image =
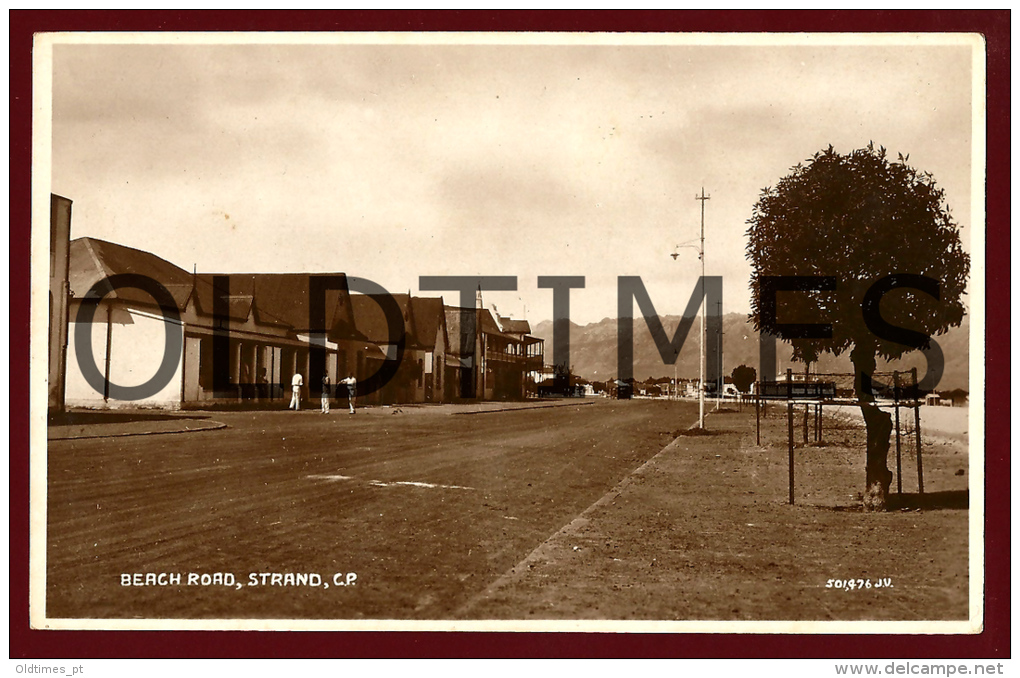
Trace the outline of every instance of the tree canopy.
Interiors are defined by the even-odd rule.
[[[893,359],[928,343],[929,338],[961,324],[965,311],[963,300],[969,272],[969,256],[965,253],[944,194],[930,174],[913,169],[902,154],[895,163],[888,160],[885,148],[871,145],[842,156],[830,146],[796,167],[775,186],[763,190],[749,219],[747,255],[752,264],[751,294],[752,320],[758,332],[770,332],[793,344],[795,358],[810,364],[824,351],[838,355],[848,349],[855,368],[855,388],[867,431],[866,490],[863,501],[866,510],[884,510],[892,475],[887,465],[892,416],[876,406],[870,382],[878,356]],[[831,335],[823,337],[812,325],[830,324]]]
[[[749,392],[750,387],[754,382],[757,376],[757,372],[755,368],[742,364],[733,369],[731,376],[732,382],[739,392],[744,393]]]
[[[793,343],[796,359],[813,361],[821,351],[839,354],[855,345],[885,358],[896,358],[913,348],[878,337],[866,326],[861,309],[866,292],[878,281],[892,274],[922,275],[939,282],[939,300],[919,290],[903,289],[888,293],[881,302],[881,315],[889,324],[933,336],[961,323],[965,310],[962,301],[969,273],[969,255],[962,249],[958,224],[954,221],[942,190],[931,175],[909,166],[904,155],[890,163],[885,148],[870,146],[842,155],[828,147],[791,171],[774,186],[763,189],[748,223],[746,255],[752,265],[751,291],[752,320],[757,330],[763,329],[761,283],[763,276],[831,276],[836,278],[836,290],[777,294],[777,309],[780,323],[832,323],[831,339],[799,339],[780,329],[778,336]]]

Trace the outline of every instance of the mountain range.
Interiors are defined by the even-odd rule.
[[[617,375],[617,319],[605,318],[598,322],[583,326],[570,322],[570,363],[574,374],[593,381],[604,381]],[[758,335],[746,314],[730,313],[723,316],[723,374],[729,377],[734,367],[742,364],[757,368],[759,363]],[[937,386],[939,391],[960,388],[969,391],[969,315],[960,326],[934,338],[941,348],[945,362],[943,376]],[[649,378],[673,377],[673,366],[664,363],[644,322],[637,317],[634,328],[634,377],[641,382]],[[700,320],[695,318],[676,363],[676,373],[679,378],[696,379],[699,373],[699,344],[697,340]],[[853,372],[848,351],[840,356],[824,354],[810,367],[813,373],[833,374]],[[878,371],[917,369],[922,376],[926,368],[924,355],[915,350],[900,360],[890,362],[879,360]],[[537,323],[531,334],[544,340],[546,363],[553,363],[553,322],[548,320]],[[792,348],[779,340],[777,347],[776,368],[782,374],[788,367],[797,372],[803,371],[803,363],[792,362]],[[680,320],[680,316],[663,316],[662,320],[667,336],[671,337]]]

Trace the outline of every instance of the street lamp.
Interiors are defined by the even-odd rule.
[[[701,291],[701,327],[699,371],[699,428],[704,430],[705,396],[704,374],[705,370],[705,323],[706,307],[708,302],[705,292],[705,270],[704,227],[705,201],[710,199],[702,187],[700,195],[696,195],[695,199],[701,201],[701,228],[700,237],[697,245],[690,241],[676,246],[676,250],[683,248],[692,248],[698,252],[701,263],[701,275],[700,279]],[[676,260],[680,254],[677,250],[670,255]]]
[[[705,308],[707,301],[704,297],[704,288],[702,291],[700,345],[699,374],[699,428],[704,429],[705,399],[704,377],[705,361]],[[704,234],[702,221],[702,232],[699,244],[678,244],[675,249],[688,248],[695,249],[698,253],[702,265],[701,282],[702,288],[704,284]],[[675,251],[671,255],[675,261],[680,253]]]

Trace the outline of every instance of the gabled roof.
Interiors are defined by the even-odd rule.
[[[89,237],[74,239],[70,244],[69,284],[72,295],[82,299],[95,284],[119,274],[133,274],[146,276],[162,284],[173,298],[179,311],[186,306],[192,290],[192,275],[183,269],[151,253],[121,245]],[[155,305],[151,296],[142,290],[126,287],[111,292],[108,284],[99,288],[104,292],[110,292],[104,297],[148,305]]]
[[[526,320],[513,319],[500,316],[499,321],[504,333],[511,334],[530,334],[531,330],[529,322]]]
[[[490,334],[501,334],[501,330],[489,310],[480,308],[479,313],[480,322],[483,333]]]
[[[420,346],[427,350],[434,350],[436,346],[436,339],[438,332],[442,329],[445,337],[446,327],[443,298],[432,298],[412,297],[413,312]]]
[[[254,303],[254,297],[251,295],[229,295],[227,298],[227,315],[231,320],[246,321],[249,317],[253,309]]]
[[[201,313],[211,316],[214,312],[214,277],[223,275],[229,280],[226,313],[231,320],[245,321],[253,314],[259,323],[287,327],[297,332],[328,332],[333,340],[359,338],[354,328],[346,275],[342,273],[206,273],[195,275],[151,253],[98,239],[85,237],[71,241],[69,281],[72,294],[81,299],[94,284],[117,274],[140,274],[155,280],[168,290],[181,312],[193,297]],[[153,306],[153,300],[146,292],[132,288],[123,288],[109,293],[107,297]],[[310,314],[311,293],[317,278],[324,288],[325,305],[321,315],[313,318]]]
[[[196,294],[200,310],[206,314],[213,314],[214,278],[222,275],[229,279],[229,291],[230,317],[244,319],[248,316],[234,316],[235,299],[252,298],[251,310],[255,312],[258,323],[284,325],[300,332],[324,332],[333,330],[332,334],[349,334],[351,317],[348,302],[349,297],[346,276],[341,273],[240,273],[218,274],[204,273],[196,276]],[[326,289],[324,309],[318,319],[310,316],[313,278],[328,278],[330,285],[341,289]]]
[[[355,327],[358,333],[369,341],[378,344],[383,345],[392,343],[388,324],[378,295],[353,294],[350,298]],[[406,348],[416,348],[414,313],[410,295],[406,294],[391,294],[399,309],[404,323],[403,328],[392,328],[396,334],[393,338],[400,334],[401,329],[407,336]]]

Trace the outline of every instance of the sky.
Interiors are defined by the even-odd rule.
[[[51,191],[73,200],[72,237],[92,236],[153,252],[183,268],[211,272],[341,272],[371,280],[391,291],[419,293],[418,276],[456,275],[517,276],[518,290],[484,293],[485,304],[535,323],[552,317],[552,290],[537,288],[537,276],[585,276],[585,288],[571,291],[571,321],[584,324],[616,316],[617,276],[640,275],[660,315],[682,313],[701,273],[695,244],[699,234],[701,203],[694,197],[705,189],[705,274],[723,276],[724,312],[748,312],[750,269],[744,257],[746,224],[760,191],[829,143],[842,153],[874,143],[910,156],[910,165],[931,172],[945,192],[968,249],[971,228],[984,228],[971,214],[973,82],[971,48],[900,36],[896,45],[826,44],[821,36],[799,45],[681,44],[692,37],[640,37],[593,38],[555,37],[573,44],[525,44],[526,36],[503,36],[498,44],[432,44],[433,36],[360,36],[374,44],[350,44],[344,35],[314,36],[331,44],[195,44],[174,35],[161,36],[162,44],[102,44],[103,36],[69,36],[53,46]]]

